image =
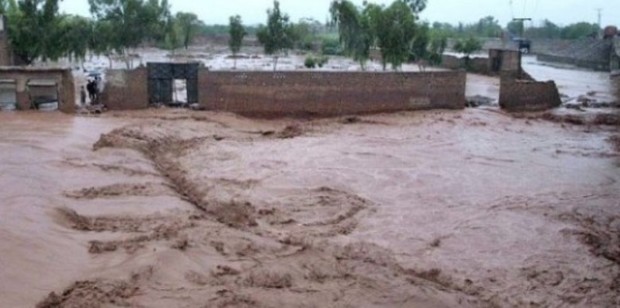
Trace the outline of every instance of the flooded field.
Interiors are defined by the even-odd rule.
[[[97,118],[68,116],[56,113],[0,113],[0,185],[4,202],[0,219],[0,307],[81,307],[85,305],[148,307],[511,307],[536,306],[614,307],[620,303],[620,154],[615,146],[617,130],[602,126],[574,126],[535,119],[517,119],[495,110],[472,109],[461,111],[435,111],[315,120],[253,120],[222,113],[161,110],[107,114]]]
[[[529,307],[551,306],[612,307],[620,305],[620,141],[617,128],[562,120],[564,116],[617,115],[617,109],[589,110],[557,110],[544,120],[538,115],[515,118],[494,107],[456,111],[407,112],[369,116],[308,120],[291,119],[255,120],[224,113],[159,110],[105,114],[97,117],[71,116],[53,112],[0,112],[0,190],[4,201],[0,209],[0,307]],[[554,79],[567,102],[583,95],[601,101],[616,101],[608,74],[551,65],[526,56],[523,68],[538,80]],[[176,52],[174,56],[158,50],[141,50],[142,61],[200,61],[213,70],[228,69],[233,65],[224,48]],[[499,99],[499,78],[468,74],[467,94]],[[247,49],[237,63],[237,69],[272,70],[272,58],[257,55],[261,50]],[[322,70],[359,70],[359,63],[335,56]],[[300,70],[305,56],[292,54],[280,60],[279,70]],[[107,67],[108,59],[94,58],[85,65],[89,69]],[[371,62],[368,70],[381,70],[379,63]],[[417,65],[406,65],[404,71],[418,71]],[[123,68],[125,63],[114,61],[114,68]]]

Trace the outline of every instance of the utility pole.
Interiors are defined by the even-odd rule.
[[[524,39],[525,21],[530,21],[533,19],[529,18],[513,18],[514,23],[515,22],[520,22],[521,25],[520,30],[520,38],[518,42],[519,68],[519,78],[523,75],[522,62],[522,56],[524,47],[526,47],[527,48],[527,52],[529,53],[531,47],[529,42],[528,41],[527,43],[527,47],[523,44],[527,42],[526,41]]]
[[[530,21],[533,19],[529,18],[513,18],[513,21],[518,22],[522,23],[521,24],[520,31],[521,29],[520,37],[523,38],[524,34],[525,25],[524,22],[526,21]]]
[[[598,24],[599,28],[602,28],[602,8],[598,8],[596,9],[598,13]]]

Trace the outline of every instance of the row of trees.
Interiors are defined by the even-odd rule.
[[[268,12],[266,25],[257,27],[244,27],[239,16],[234,16],[228,26],[209,26],[200,21],[197,14],[180,12],[175,15],[171,14],[168,0],[88,0],[92,18],[58,13],[58,0],[0,0],[0,14],[7,17],[10,39],[17,57],[25,64],[30,64],[37,60],[54,60],[64,57],[83,60],[89,53],[124,56],[131,67],[130,55],[132,50],[144,44],[154,45],[166,49],[188,48],[196,35],[230,35],[232,51],[236,55],[244,36],[255,33],[267,53],[275,55],[274,68],[280,53],[292,48],[314,50],[321,40],[325,51],[345,54],[355,59],[363,68],[370,55],[370,50],[375,47],[381,52],[384,68],[389,64],[395,69],[408,60],[440,61],[440,55],[446,47],[446,38],[487,37],[498,37],[504,32],[497,20],[490,16],[483,18],[478,23],[453,25],[442,23],[425,24],[418,20],[418,15],[426,6],[426,0],[395,0],[389,7],[365,2],[363,6],[356,6],[349,0],[333,1],[330,8],[331,20],[325,23],[310,19],[304,19],[296,23],[291,22],[289,17],[281,11],[277,0]],[[541,26],[524,29],[527,36],[533,38],[582,38],[599,30],[595,24],[579,23],[562,28],[546,20]],[[510,23],[506,28],[513,33],[521,33],[520,23]]]
[[[89,52],[111,56],[116,54],[128,59],[129,51],[146,43],[170,49],[188,47],[194,37],[204,25],[195,14],[180,12],[173,16],[170,12],[169,0],[88,0],[92,18],[58,13],[58,0],[0,0],[0,14],[6,16],[9,36],[15,54],[22,63],[30,64],[37,60],[56,60],[62,57],[77,59],[84,59]]]
[[[436,22],[432,24],[432,30],[436,32],[441,32],[453,38],[463,38],[472,36],[477,37],[502,37],[506,32],[512,36],[519,36],[523,34],[527,38],[566,39],[579,39],[598,35],[601,30],[598,25],[585,22],[579,22],[562,27],[548,20],[544,20],[539,26],[525,27],[525,23],[518,21],[511,21],[504,28],[500,25],[499,21],[492,16],[487,16],[474,23],[467,24],[461,23],[455,25],[448,23],[444,23]]]
[[[446,46],[446,37],[440,36],[432,36],[427,25],[417,22],[417,16],[426,6],[426,0],[397,0],[388,6],[383,6],[366,2],[360,8],[348,0],[332,1],[330,9],[333,22],[337,27],[340,40],[346,54],[358,61],[363,69],[370,56],[370,48],[377,47],[381,54],[382,63],[385,70],[388,63],[396,70],[405,62],[409,60],[424,60],[437,61]]]

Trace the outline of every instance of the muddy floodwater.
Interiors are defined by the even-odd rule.
[[[616,131],[608,127],[573,126],[536,119],[517,119],[493,109],[438,111],[314,120],[254,120],[223,113],[155,110],[81,118],[54,113],[0,113],[0,307],[361,307],[523,307],[532,306],[617,307],[620,303],[620,157],[613,142]]]

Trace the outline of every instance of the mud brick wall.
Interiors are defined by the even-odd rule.
[[[521,80],[517,80],[502,76],[500,86],[500,96],[499,103],[501,108],[510,111],[518,112],[525,111],[542,111],[560,106],[562,102],[556,85],[554,81],[541,82]]]
[[[73,76],[70,69],[42,68],[20,67],[0,67],[0,79],[7,80],[11,80],[15,81],[16,89],[17,108],[21,110],[28,110],[31,106],[31,97],[28,88],[28,82],[31,80],[40,80],[38,79],[53,80],[57,85],[59,110],[66,113],[71,113],[75,112],[75,89]]]
[[[328,116],[362,113],[369,113],[440,108],[456,109],[465,108],[465,88],[466,76],[464,72],[389,73],[379,72],[226,72],[208,72],[204,70],[199,77],[199,99],[201,106],[208,110],[217,110],[234,112],[254,116],[280,116],[284,115],[299,116],[307,115]]]
[[[144,109],[148,107],[148,87],[147,70],[144,66],[133,70],[108,70],[106,73],[106,83],[101,97],[101,101],[109,110],[131,110]]]

